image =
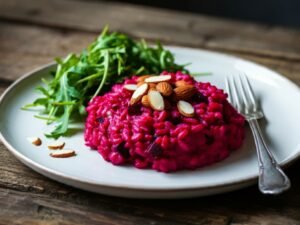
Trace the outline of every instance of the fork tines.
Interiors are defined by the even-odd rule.
[[[228,93],[228,98],[231,103],[239,112],[243,114],[247,114],[250,112],[257,112],[258,108],[255,96],[249,81],[246,75],[242,74],[243,75],[236,75],[228,77],[226,77],[226,89]]]

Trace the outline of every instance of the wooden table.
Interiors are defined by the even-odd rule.
[[[58,0],[2,0],[0,4],[0,91],[2,92],[16,79],[26,72],[50,61],[57,56],[64,56],[70,52],[78,52],[94,39],[104,25],[109,24],[111,29],[121,31],[137,38],[142,37],[151,41],[159,39],[165,44],[173,44],[219,51],[231,54],[263,64],[279,72],[299,85],[300,81],[300,31],[291,29],[219,19],[198,15],[122,4],[97,1],[88,2],[69,0],[62,1]],[[263,196],[257,189],[256,185],[239,191],[215,196],[181,200],[132,200],[105,196],[82,191],[53,181],[32,171],[13,157],[0,142],[0,224],[6,225],[15,224],[26,224],[30,225],[43,224],[123,224],[142,225],[167,224],[172,225],[195,224],[207,225],[211,224],[222,225],[300,225],[300,161],[286,170],[292,181],[292,190],[278,196]]]

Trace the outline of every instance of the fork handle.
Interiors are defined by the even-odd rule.
[[[274,158],[268,147],[265,142],[259,125],[257,119],[251,119],[248,121],[253,134],[257,151],[259,166],[259,189],[262,193],[267,194],[278,194],[290,188],[290,181],[278,164]]]

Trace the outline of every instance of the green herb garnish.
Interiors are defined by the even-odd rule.
[[[40,114],[35,117],[46,120],[48,124],[55,122],[57,127],[49,134],[46,134],[47,137],[56,138],[66,134],[69,128],[69,124],[78,118],[82,118],[85,114],[85,107],[89,100],[93,97],[108,89],[112,84],[123,81],[124,78],[131,75],[154,74],[158,74],[165,70],[170,71],[183,71],[187,72],[184,67],[187,65],[179,65],[174,62],[174,56],[159,43],[154,47],[149,47],[145,41],[135,41],[124,34],[114,32],[110,34],[106,26],[99,37],[86,49],[81,52],[80,55],[70,54],[64,59],[56,59],[57,64],[57,68],[52,80],[48,81],[42,78],[44,85],[36,88],[43,96],[22,108],[26,109],[37,106],[41,106],[45,109]]]

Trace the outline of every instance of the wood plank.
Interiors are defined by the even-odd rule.
[[[136,200],[110,197],[79,190],[56,182],[36,173],[22,164],[6,150],[0,142],[0,224],[25,224],[92,224],[159,224],[176,225],[191,224],[224,225],[233,224],[248,225],[252,224],[293,225],[300,223],[299,205],[300,197],[300,178],[298,174],[300,165],[296,164],[288,168],[287,172],[293,183],[291,190],[282,195],[270,197],[261,195],[255,186],[230,193],[208,197],[179,200]]]
[[[22,25],[4,22],[0,22],[0,35],[0,78],[3,78],[12,81],[16,79],[25,73],[44,64],[51,62],[56,57],[62,57],[71,52],[79,52],[89,44],[97,35],[95,34],[85,33],[74,31],[64,31],[60,29],[43,28],[29,25]],[[281,73],[298,84],[300,84],[300,63],[275,58],[271,58],[262,56],[221,50],[223,51],[264,65]]]
[[[222,225],[229,224],[272,224],[276,225],[287,224],[298,224],[300,220],[298,212],[300,210],[299,205],[299,194],[296,198],[292,194],[270,198],[263,196],[256,192],[256,188],[252,188],[232,193],[208,198],[204,198],[180,200],[158,200],[154,201],[146,200],[131,200],[129,205],[127,199],[115,198],[85,192],[70,188],[66,195],[62,195],[54,192],[49,194],[45,193],[37,193],[25,191],[16,191],[9,189],[0,188],[0,223],[7,220],[7,224],[15,219],[18,214],[19,221],[29,221],[25,224],[44,222],[44,224],[58,224],[63,221],[67,224],[151,224],[218,224]],[[277,223],[272,223],[275,219]],[[44,185],[51,183],[50,181]]]
[[[0,212],[0,218],[7,222],[9,224],[17,218],[23,224],[46,224],[116,224],[114,225],[123,224],[143,224],[147,225],[154,224],[179,225],[187,224],[196,224],[188,220],[184,221],[176,220],[176,216],[173,218],[164,215],[172,213],[161,211],[145,206],[139,209],[135,206],[142,205],[140,201],[131,200],[133,204],[131,206],[126,204],[119,204],[125,200],[119,199],[109,199],[110,201],[104,200],[103,196],[94,195],[94,201],[90,198],[86,201],[90,204],[83,203],[81,204],[33,194],[27,193],[23,193],[12,191],[6,191],[0,188],[0,207],[6,207],[6,204],[9,204],[9,210],[4,210],[1,212],[5,212],[5,216]],[[206,219],[200,218],[201,212],[193,221],[198,220],[197,222],[211,222],[206,224],[226,225],[226,216],[212,215],[208,214]],[[88,197],[84,194],[83,192],[84,197]],[[178,213],[183,215],[184,213]]]
[[[279,73],[292,81],[300,86],[300,63],[294,62],[290,62],[278,59],[270,58],[261,56],[244,54],[236,54],[234,53],[233,55],[240,57],[244,59],[249,60],[254,62],[265,66]]]
[[[182,200],[130,200],[99,195],[83,191],[58,183],[36,173],[22,164],[12,156],[0,142],[0,224],[48,224],[154,224],[181,225],[185,224],[220,225],[268,225],[291,225],[300,224],[300,192],[299,163],[286,170],[292,181],[292,190],[282,195],[273,197],[263,196],[258,192],[256,186],[231,193],[208,197]],[[113,13],[119,21],[124,19],[125,13],[124,9],[120,9],[121,4],[108,3],[107,8],[101,3],[88,3],[88,8],[85,3],[57,1],[52,2],[49,9],[45,9],[45,0],[36,9],[37,1],[29,0],[27,4],[28,12],[31,16],[24,16],[24,3],[15,1],[0,2],[0,16],[10,21],[25,20],[24,24],[17,24],[10,22],[0,22],[0,95],[9,83],[25,72],[50,61],[56,56],[63,56],[70,52],[78,52],[94,39],[99,29],[95,22],[86,27],[71,14],[75,12],[80,12],[80,7],[84,8],[85,13],[108,11],[114,9],[121,11],[120,18],[117,11]],[[198,28],[193,28],[195,33],[181,34],[173,39],[174,34],[179,31],[187,31],[185,20],[174,26],[171,21],[161,24],[157,18],[150,25],[140,18],[137,22],[128,20],[132,30],[124,30],[135,36],[144,36],[153,39],[161,36],[165,43],[174,43],[218,50],[236,55],[265,65],[283,74],[300,85],[299,45],[295,44],[293,40],[299,37],[299,32],[288,30],[288,34],[283,34],[284,29],[278,28],[269,28],[277,39],[277,47],[272,43],[265,43],[268,37],[271,41],[271,36],[264,34],[260,37],[254,34],[256,27],[246,24],[246,31],[234,31],[238,26],[232,24],[233,35],[227,34],[227,27],[223,28],[226,35],[222,37],[219,30],[231,21],[224,22],[204,17],[200,17],[208,23],[200,24]],[[63,5],[72,7],[66,11],[66,22],[60,21],[56,18],[46,18],[49,14],[38,16],[40,9],[52,14]],[[170,20],[174,18],[174,13],[165,11],[152,12],[136,7],[128,7],[129,12],[145,12],[146,16],[136,16],[149,19],[149,14],[158,16],[165,12]],[[12,7],[16,7],[16,12],[21,15],[13,15],[3,14],[4,9],[12,11]],[[123,29],[121,22],[115,22],[114,26],[119,30]],[[211,29],[219,29],[215,33],[208,28],[211,20],[214,21]],[[136,27],[141,21],[145,22],[145,28]],[[82,19],[85,21],[95,19],[95,15]],[[59,12],[57,17],[63,20],[63,12]],[[92,6],[96,7],[94,11],[90,11]],[[98,6],[105,7],[99,11]],[[104,13],[103,18],[110,15]],[[204,27],[203,32],[198,30]],[[38,26],[44,24],[48,27]],[[196,21],[200,20],[197,15]],[[79,32],[84,30],[89,32]]]
[[[87,46],[87,44],[93,40],[96,36],[92,34],[88,34],[74,31],[70,32],[59,29],[40,28],[32,26],[14,25],[16,24],[10,23],[0,22],[0,67],[0,77],[9,80],[14,80],[29,71],[47,63],[52,62],[55,57],[63,57],[72,52],[78,52]]]
[[[67,0],[69,1],[53,0],[10,0],[10,1],[0,1],[0,18],[13,21],[18,21],[24,23],[32,23],[37,25],[53,27],[66,28],[73,30],[80,30],[98,33],[105,24],[110,24],[112,29],[122,31],[136,37],[141,37],[152,40],[159,39],[165,42],[198,47],[252,54],[284,59],[300,61],[300,31],[277,27],[266,26],[215,18],[188,13],[143,7],[105,1],[89,2]]]

